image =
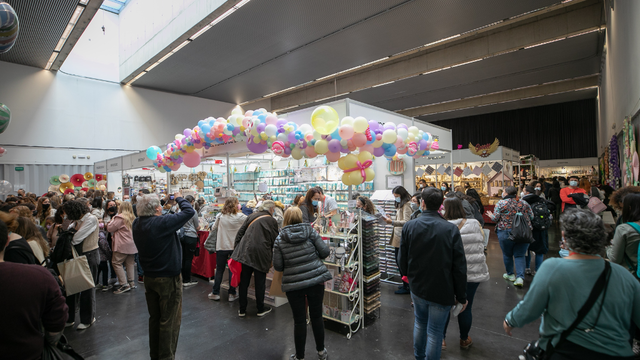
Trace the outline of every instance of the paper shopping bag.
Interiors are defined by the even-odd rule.
[[[269,294],[270,296],[274,296],[285,297],[286,295],[282,290],[282,282],[283,272],[278,271],[274,271],[273,279],[271,283],[271,288],[270,286]]]
[[[95,287],[95,285],[92,274],[89,267],[88,261],[86,255],[78,256],[77,251],[72,247],[73,258],[57,264],[61,276],[64,282],[67,296],[82,292],[83,291]]]

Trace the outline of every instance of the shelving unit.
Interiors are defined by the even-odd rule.
[[[381,298],[380,285],[381,278],[379,252],[379,239],[376,230],[376,226],[377,218],[368,213],[362,212],[360,219],[362,230],[363,266],[363,276],[364,314],[369,318],[374,318],[374,311],[380,309],[381,305],[380,298]]]
[[[341,234],[320,234],[329,244],[331,254],[324,263],[335,278],[325,282],[325,294],[323,302],[323,317],[328,320],[340,323],[348,326],[349,330],[347,340],[363,326],[365,313],[363,292],[364,286],[363,246],[362,239],[363,229],[361,221],[356,221],[356,223]],[[336,259],[335,250],[339,247],[345,248],[345,254],[343,259]],[[346,273],[352,280],[347,287],[343,284]]]
[[[400,275],[395,258],[395,248],[389,244],[393,231],[393,225],[381,224],[374,222],[375,232],[378,239],[379,266],[379,270],[381,274],[381,281],[394,284],[401,284]],[[376,191],[372,198],[374,205],[385,212],[388,217],[395,219],[396,215],[395,202],[390,190],[384,191]]]

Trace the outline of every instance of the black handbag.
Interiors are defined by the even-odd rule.
[[[527,223],[525,218],[522,213],[518,212],[515,216],[513,223],[511,232],[508,239],[516,243],[527,243],[529,244],[534,242],[534,240],[531,229]]]
[[[63,334],[55,346],[50,344],[49,342],[45,340],[45,343],[42,356],[42,360],[84,360],[84,358],[75,351],[72,348],[69,344],[67,339]]]
[[[597,280],[587,300],[580,310],[579,310],[576,318],[569,328],[563,331],[558,342],[554,348],[551,343],[551,341],[549,342],[546,350],[542,349],[539,344],[539,339],[534,342],[529,343],[524,350],[524,356],[520,356],[520,360],[546,360],[550,359],[554,352],[561,347],[568,337],[577,327],[583,320],[596,302],[603,290],[604,292],[602,303],[600,307],[600,311],[593,326],[581,331],[593,331],[597,324],[606,296],[606,290],[611,270],[610,263],[605,260],[605,266],[603,271]]]

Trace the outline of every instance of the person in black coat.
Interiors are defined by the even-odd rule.
[[[418,358],[440,358],[444,328],[451,307],[458,303],[462,304],[462,312],[466,306],[467,267],[464,249],[460,233],[457,226],[444,219],[438,212],[443,200],[442,190],[429,188],[422,192],[422,214],[417,218],[408,222],[403,226],[399,256],[400,272],[408,276],[414,308],[415,321],[414,334],[414,352]],[[427,346],[427,334],[430,341]]]
[[[546,229],[542,230],[534,228],[532,231],[534,242],[530,244],[525,257],[526,266],[525,267],[525,275],[534,275],[539,268],[544,259],[544,255],[548,252],[548,230]],[[523,200],[527,202],[532,208],[537,203],[544,203],[546,206],[546,201],[534,193],[535,189],[530,186],[526,186],[523,191],[524,195]],[[531,270],[530,266],[531,262],[531,252],[535,252],[535,270]]]

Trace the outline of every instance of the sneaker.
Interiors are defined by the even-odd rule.
[[[517,279],[516,278],[514,274],[512,274],[510,275],[505,273],[504,275],[503,273],[503,278],[506,280],[513,282]]]
[[[77,330],[84,330],[88,328],[93,325],[96,321],[96,320],[94,317],[90,324],[82,324],[82,323],[78,325]]]
[[[399,294],[401,295],[406,294],[410,294],[410,290],[404,287],[401,288],[395,291],[395,294]]]
[[[131,287],[127,284],[122,286],[118,289],[113,292],[115,294],[121,294],[127,292],[131,290]]]
[[[141,276],[140,274],[138,277],[138,283],[144,283],[143,278],[142,274]]]
[[[65,328],[68,327],[73,327],[75,323],[75,322],[68,322],[65,324]]]
[[[524,280],[521,278],[517,278],[514,283],[514,286],[519,287],[523,287],[524,283]]]
[[[208,294],[208,299],[216,301],[219,301],[220,299],[220,295],[211,293]]]
[[[113,286],[111,285],[105,285],[104,287],[103,285],[101,290],[104,292],[106,292],[113,288]]]
[[[322,351],[318,352],[318,359],[321,360],[327,360],[328,358],[328,353],[326,349],[326,348]]]
[[[442,350],[446,350],[446,343],[444,339],[443,338],[442,345]]]
[[[530,268],[526,268],[525,271],[525,275],[532,275],[532,272]]]
[[[131,289],[137,289],[137,285],[136,287],[135,282],[130,282],[129,285]]]
[[[246,316],[246,312],[244,311],[239,310],[238,312],[238,316],[240,317],[244,317]]]
[[[259,317],[263,317],[265,316],[272,311],[272,308],[266,306],[262,312],[258,312],[257,316]]]
[[[301,359],[302,358],[297,358],[295,354],[293,354],[290,356],[290,360],[304,360],[303,358]]]
[[[189,281],[191,282],[183,283],[183,287],[190,287],[198,284],[198,282],[196,281]]]
[[[228,301],[231,302],[235,301],[240,297],[237,295],[233,294],[229,294]]]
[[[468,350],[469,348],[473,343],[472,339],[469,337],[468,336],[467,340],[460,340],[460,345],[461,349]]]

